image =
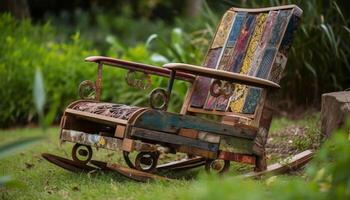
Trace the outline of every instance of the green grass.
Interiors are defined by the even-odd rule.
[[[60,145],[58,139],[59,127],[51,127],[44,133],[38,128],[28,128],[20,129],[0,130],[0,145],[6,144],[22,138],[45,135],[45,139],[24,150],[12,156],[3,159],[0,163],[0,176],[9,175],[23,183],[24,187],[12,189],[0,189],[0,198],[9,199],[187,199],[192,198],[197,195],[202,194],[203,187],[209,189],[203,194],[210,192],[210,185],[220,181],[206,177],[203,168],[195,169],[185,172],[179,174],[180,179],[169,182],[157,181],[146,183],[138,183],[123,177],[119,175],[101,172],[90,174],[74,174],[55,166],[41,158],[40,154],[44,152],[51,153],[65,157],[70,157],[70,152],[73,144],[67,143]],[[102,149],[95,152],[93,159],[123,163],[120,152],[113,152]],[[232,173],[227,174],[225,179],[226,185],[223,189],[229,194],[232,189],[226,188],[232,181],[234,176],[245,171],[251,169],[244,166],[234,165],[231,170]],[[272,126],[272,131],[278,131],[295,122],[283,118],[274,120]],[[305,121],[297,121],[296,124],[310,124],[316,120],[311,117],[309,122]],[[243,183],[250,187],[252,181]],[[254,182],[254,184],[261,185],[261,182]],[[191,193],[196,189],[196,195]],[[206,196],[201,195],[204,200]]]
[[[22,151],[18,154],[2,160],[0,164],[0,175],[11,175],[14,179],[19,180],[26,186],[19,189],[10,189],[1,191],[0,196],[11,199],[93,199],[97,198],[102,199],[149,199],[152,194],[161,195],[167,199],[167,194],[172,195],[188,187],[192,181],[182,180],[175,180],[171,182],[163,182],[139,183],[130,180],[118,175],[98,173],[96,174],[76,174],[68,172],[49,163],[41,158],[40,154],[44,152],[52,153],[66,157],[70,154],[71,144],[65,144],[60,147],[58,140],[59,128],[49,128],[46,133],[47,138],[27,149]],[[21,138],[42,135],[40,129],[34,128],[28,129],[17,129],[0,131],[0,143],[4,144]],[[108,158],[111,154],[105,150],[100,150],[96,155],[98,159],[120,161],[122,157],[119,157],[118,153],[114,153],[113,158]]]

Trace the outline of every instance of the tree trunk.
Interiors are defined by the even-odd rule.
[[[197,17],[199,15],[201,8],[203,4],[203,0],[187,0],[186,3],[186,16],[191,17]]]
[[[332,132],[342,126],[346,119],[350,114],[350,91],[345,91],[343,92],[339,92],[327,93],[322,95],[321,121],[321,133],[323,137],[323,138],[327,138],[331,136]]]

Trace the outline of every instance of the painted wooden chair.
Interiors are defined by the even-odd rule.
[[[230,161],[240,162],[255,165],[255,170],[261,171],[266,169],[266,161],[265,148],[273,112],[273,93],[280,87],[278,84],[287,61],[287,53],[291,46],[294,32],[298,25],[303,11],[293,4],[284,6],[258,9],[251,9],[231,8],[223,16],[213,39],[202,66],[179,63],[164,64],[163,68],[154,66],[105,57],[98,56],[88,57],[85,61],[98,63],[97,81],[83,81],[79,90],[84,100],[75,101],[67,107],[61,121],[61,141],[67,141],[75,143],[72,153],[73,160],[84,164],[91,160],[92,152],[91,146],[113,150],[122,150],[125,160],[129,167],[144,171],[152,172],[156,169],[169,169],[184,166],[190,167],[205,164],[207,170],[214,170],[222,173],[228,169]],[[151,107],[139,107],[100,102],[102,75],[102,69],[103,65],[115,66],[129,70],[127,80],[129,84],[141,87],[146,87],[147,81],[136,81],[131,78],[135,72],[141,72],[147,74],[169,77],[167,89],[158,88],[152,91],[150,98]],[[173,85],[174,80],[182,80],[191,82],[180,114],[166,111]],[[173,163],[157,166],[158,159],[161,152],[170,153],[182,152],[191,155],[194,159],[187,160],[182,164]],[[202,118],[196,114],[216,115],[220,117],[221,121],[214,121]],[[139,152],[133,163],[129,157],[129,153],[135,151]],[[94,96],[84,95],[84,91],[90,89],[96,92]],[[161,104],[156,104],[156,99],[161,100]]]

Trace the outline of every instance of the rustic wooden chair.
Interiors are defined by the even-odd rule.
[[[156,167],[160,149],[165,152],[182,152],[206,159],[206,169],[218,170],[215,162],[222,160],[226,163],[217,171],[221,172],[227,170],[230,160],[255,165],[255,170],[261,171],[266,169],[265,147],[272,118],[273,110],[273,93],[280,87],[278,84],[287,61],[287,53],[291,46],[294,32],[297,27],[303,10],[294,5],[276,7],[255,9],[230,8],[223,16],[213,39],[202,66],[178,63],[165,64],[162,68],[154,66],[99,56],[87,57],[85,61],[98,63],[97,81],[84,81],[80,86],[80,91],[84,99],[74,102],[66,109],[61,122],[61,140],[77,143],[73,148],[73,160],[85,163],[91,160],[92,153],[91,146],[123,151],[125,160],[130,167],[145,171],[153,171]],[[141,72],[147,74],[169,77],[167,89],[158,88],[152,91],[150,98],[151,107],[139,107],[100,102],[102,75],[102,69],[103,65],[115,66],[129,70],[127,78],[128,84],[146,88],[145,84],[131,78],[135,72]],[[166,111],[175,79],[191,82],[180,114]],[[215,115],[220,117],[220,122],[204,119],[195,114]],[[133,151],[139,151],[134,163],[130,161],[128,154]],[[84,91],[89,88],[95,91],[95,96],[84,96]],[[156,103],[156,99],[161,100],[161,104]],[[177,167],[176,163],[169,166]]]

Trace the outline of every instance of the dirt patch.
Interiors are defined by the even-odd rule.
[[[270,133],[269,138],[267,142],[266,149],[269,160],[273,160],[283,158],[294,155],[298,153],[307,149],[317,149],[320,144],[320,137],[319,130],[306,126],[291,125],[282,130],[273,132]]]

